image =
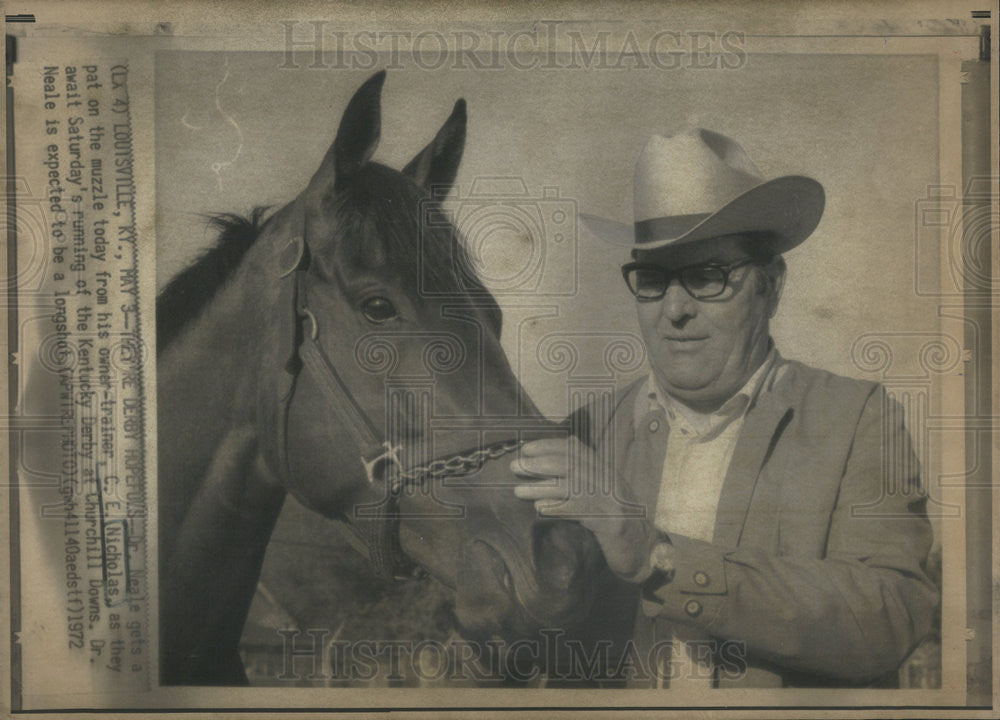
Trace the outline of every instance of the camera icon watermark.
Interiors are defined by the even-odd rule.
[[[478,177],[467,194],[457,193],[449,199],[450,187],[436,188],[421,205],[420,220],[421,244],[435,242],[431,235],[456,229],[464,242],[453,244],[449,268],[459,280],[459,292],[506,297],[562,297],[575,295],[578,287],[578,230],[576,201],[562,196],[559,187],[545,186],[536,194],[531,194],[523,179],[515,177]],[[440,290],[432,279],[439,268],[423,261],[419,272],[421,293],[427,296],[454,295],[455,290]]]
[[[25,177],[4,178],[13,182],[15,202],[7,204],[6,211],[2,219],[2,233],[9,243],[17,245],[16,265],[8,267],[1,290],[7,291],[15,286],[21,298],[40,293],[46,270],[50,262],[51,250],[50,227],[45,214],[50,211],[54,218],[62,208],[50,208],[42,196],[33,193]]]

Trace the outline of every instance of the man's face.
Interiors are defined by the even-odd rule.
[[[783,278],[782,271],[772,272],[770,283],[764,269],[755,265],[747,265],[731,270],[725,292],[721,296],[703,300],[694,299],[674,277],[661,300],[637,302],[638,319],[654,372],[663,389],[692,408],[704,412],[715,410],[739,390],[763,361],[768,349],[769,333],[768,319],[776,309]],[[737,238],[729,237],[713,241],[692,243],[692,247],[663,248],[637,254],[637,261],[658,265],[668,270],[704,263],[727,264],[747,257],[747,253],[740,249]]]

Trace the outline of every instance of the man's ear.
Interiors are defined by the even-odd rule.
[[[770,263],[763,268],[766,280],[765,291],[767,295],[767,314],[768,318],[773,318],[777,311],[778,306],[783,288],[786,272],[786,265],[784,259],[779,255],[772,259]]]

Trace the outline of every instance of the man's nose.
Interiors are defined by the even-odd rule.
[[[696,314],[696,302],[684,288],[677,279],[671,279],[661,303],[661,314],[675,324]]]

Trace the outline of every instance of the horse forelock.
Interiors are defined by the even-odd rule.
[[[337,255],[356,268],[377,273],[392,273],[421,291],[444,297],[475,299],[477,305],[484,306],[493,330],[499,337],[501,326],[501,311],[493,296],[472,271],[472,265],[459,233],[437,203],[428,199],[425,191],[399,172],[378,163],[369,162],[352,178],[352,182],[331,197],[331,209],[335,217]]]

